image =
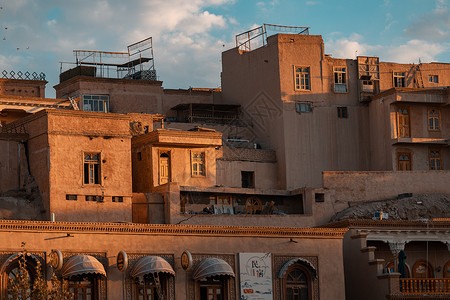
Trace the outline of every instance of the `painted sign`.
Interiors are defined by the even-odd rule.
[[[239,253],[240,279],[240,290],[241,300],[273,300],[272,272],[271,253]]]

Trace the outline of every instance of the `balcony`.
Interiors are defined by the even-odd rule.
[[[400,279],[400,293],[405,294],[449,294],[450,297],[450,278],[407,278],[405,279]]]

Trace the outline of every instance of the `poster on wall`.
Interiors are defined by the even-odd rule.
[[[273,300],[272,277],[272,270],[271,253],[239,253],[240,281],[240,290],[241,300]]]

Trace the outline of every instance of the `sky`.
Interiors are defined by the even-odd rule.
[[[377,56],[383,61],[413,63],[436,61],[450,63],[450,0],[374,0],[370,1],[352,0],[273,0],[269,1],[249,0],[26,0],[0,0],[0,71],[45,72],[47,81],[46,97],[55,98],[53,86],[59,83],[60,62],[76,62],[72,50],[94,50],[126,52],[126,46],[152,36],[156,71],[165,88],[220,87],[221,55],[222,51],[235,47],[235,35],[266,23],[281,25],[310,27],[310,34],[322,35],[325,45],[325,52],[337,58],[354,58],[358,55]]]

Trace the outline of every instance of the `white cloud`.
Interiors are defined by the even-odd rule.
[[[448,45],[447,47],[441,44],[419,40],[411,40],[403,44],[397,45],[371,45],[363,42],[361,36],[357,35],[352,35],[350,38],[330,39],[325,43],[326,53],[330,53],[334,56],[332,57],[353,59],[357,56],[378,56],[383,61],[389,61],[401,63],[417,63],[419,59],[423,62],[428,62],[435,61],[438,55],[448,50]]]
[[[319,4],[319,2],[315,1],[308,1],[307,0],[306,5],[310,5],[310,6]]]
[[[47,95],[54,94],[51,86],[57,84],[59,72],[59,61],[75,61],[72,51],[73,49],[115,51],[126,51],[126,46],[152,35],[153,41],[156,69],[165,87],[180,88],[191,86],[209,86],[216,87],[220,82],[220,57],[224,44],[230,43],[212,36],[211,30],[225,30],[229,24],[237,24],[236,19],[211,12],[216,6],[234,5],[235,0],[136,0],[131,2],[119,0],[102,0],[98,1],[84,0],[71,1],[49,0],[44,1],[26,0],[14,0],[5,3],[0,13],[3,23],[8,30],[0,29],[1,38],[6,37],[5,41],[0,40],[0,72],[7,67],[15,70],[45,72],[49,81]]]
[[[408,37],[415,39],[421,39],[431,41],[450,41],[450,10],[445,0],[438,0],[435,5],[435,9],[433,11],[425,13],[415,18],[415,19],[409,26],[404,29],[404,34]]]

